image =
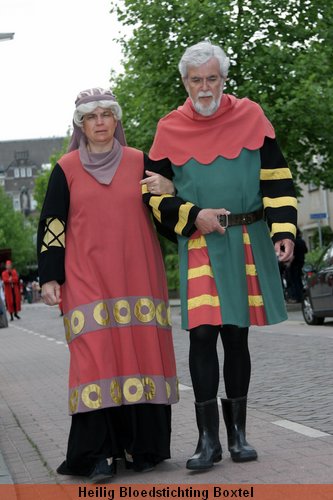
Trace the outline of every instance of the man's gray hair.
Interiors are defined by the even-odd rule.
[[[230,61],[223,50],[219,46],[211,44],[211,42],[207,41],[203,41],[187,48],[180,61],[178,67],[182,78],[187,78],[188,68],[190,66],[198,67],[205,63],[213,57],[214,57],[218,60],[220,67],[220,73],[223,78],[227,78]]]
[[[122,116],[122,110],[120,106],[117,102],[109,100],[103,100],[99,101],[93,101],[86,103],[81,104],[75,109],[73,117],[73,121],[78,127],[82,128],[84,115],[92,112],[98,107],[106,109],[110,109],[112,113],[117,121],[121,120]]]

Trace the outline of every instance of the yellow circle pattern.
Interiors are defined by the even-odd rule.
[[[126,400],[132,403],[138,402],[142,397],[144,390],[144,388],[141,380],[137,378],[130,378],[125,381],[125,382],[123,386],[123,390],[124,396]],[[136,390],[133,394],[130,390],[133,386]]]
[[[83,389],[81,397],[83,402],[88,408],[93,409],[97,409],[101,407],[102,405],[102,399],[101,388],[99,385],[95,384],[89,384]],[[92,400],[90,396],[91,394],[93,393],[97,394],[97,399]]]
[[[128,324],[131,320],[131,314],[130,305],[128,301],[126,300],[120,300],[115,303],[113,310],[114,317],[117,323],[122,324]],[[121,315],[120,313],[121,309],[126,309],[127,313],[126,315]]]
[[[161,302],[157,305],[156,310],[156,317],[157,321],[160,325],[165,327],[168,326],[167,308],[164,302]]]
[[[74,413],[77,411],[79,399],[79,393],[77,389],[74,389],[71,394],[70,396],[69,403],[70,412],[73,413]]]
[[[137,300],[136,305],[135,303],[134,313],[138,320],[144,323],[145,323],[149,322],[153,320],[155,316],[155,308],[154,304],[152,300],[148,298],[142,298]],[[148,308],[148,312],[142,314],[142,310],[143,306]]]
[[[71,316],[71,327],[72,331],[75,335],[79,334],[82,330],[84,326],[85,322],[85,318],[83,313],[79,310],[74,310]]]
[[[149,387],[149,391],[147,392],[145,391],[144,393],[147,400],[151,400],[155,398],[156,394],[156,386],[153,380],[149,377],[143,377],[142,380],[143,386],[147,386]]]
[[[104,302],[100,302],[94,307],[93,316],[95,320],[98,324],[102,326],[106,326],[110,321],[110,316],[108,308],[106,303]]]
[[[117,404],[121,404],[122,400],[122,393],[120,385],[118,381],[116,380],[112,380],[110,387],[110,394],[113,401]]]
[[[71,339],[71,327],[70,320],[66,317],[64,317],[64,324],[65,332],[65,336],[67,343],[69,343]]]

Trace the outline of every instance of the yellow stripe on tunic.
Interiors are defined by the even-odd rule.
[[[220,304],[218,296],[212,296],[207,294],[203,294],[203,295],[189,299],[188,300],[188,310],[191,310],[201,306],[206,305],[215,307],[219,307]]]
[[[188,272],[188,279],[196,278],[204,276],[208,276],[213,277],[213,274],[212,269],[210,265],[203,265],[201,266],[189,269]]]
[[[188,242],[188,250],[204,248],[205,247],[207,247],[207,245],[205,237],[202,234],[199,238],[191,239]]]
[[[261,295],[253,296],[254,295],[249,295],[248,298],[248,303],[250,307],[259,307],[263,306],[263,299]]]
[[[246,264],[246,275],[253,276],[257,276],[256,268],[255,264]]]
[[[161,221],[161,213],[159,209],[159,207],[164,198],[171,197],[172,197],[172,195],[166,194],[167,195],[156,196],[152,196],[149,201],[149,204],[152,208],[154,216],[160,223]]]
[[[260,171],[260,180],[264,181],[265,180],[274,180],[291,179],[292,175],[290,170],[287,166],[286,168],[282,168],[268,169],[262,168]]]
[[[189,202],[185,202],[187,203],[181,205],[179,208],[178,217],[178,221],[175,227],[175,232],[180,235],[181,235],[184,228],[188,222],[188,219],[189,213],[194,204]]]
[[[287,206],[291,206],[297,209],[297,199],[294,197],[285,196],[283,197],[274,198],[264,197],[263,200],[263,204],[265,208],[279,208]]]
[[[250,245],[250,238],[248,233],[246,232],[247,233],[243,233],[243,244],[246,245]]]
[[[295,237],[296,235],[296,227],[294,224],[288,223],[273,223],[272,225],[271,232],[271,236],[272,236],[277,233],[286,232],[292,233]]]

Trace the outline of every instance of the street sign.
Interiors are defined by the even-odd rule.
[[[310,219],[323,219],[327,218],[327,213],[311,213],[310,215]]]

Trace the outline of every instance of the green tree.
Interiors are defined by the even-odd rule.
[[[328,188],[333,188],[333,122],[333,59],[331,54],[332,40],[333,4],[324,0],[223,0],[120,0],[113,2],[111,10],[125,26],[131,27],[133,35],[119,38],[124,54],[124,72],[118,75],[111,74],[112,86],[123,108],[125,130],[130,145],[149,151],[159,118],[182,103],[186,96],[177,69],[179,60],[186,47],[206,38],[222,46],[230,57],[231,64],[226,91],[241,97],[248,97],[260,103],[275,127],[278,140],[294,174],[295,179],[320,184]]]
[[[12,259],[19,273],[25,273],[30,265],[35,263],[36,259],[35,253],[34,232],[34,227],[30,220],[24,217],[22,213],[14,210],[11,198],[5,193],[2,187],[0,187],[0,211],[1,215],[0,220],[0,248],[10,248],[12,251]]]
[[[51,166],[50,169],[42,171],[36,179],[35,181],[34,196],[37,203],[36,209],[39,214],[41,210],[43,205],[43,204],[48,184],[49,180],[52,170],[60,157],[67,152],[70,137],[68,132],[61,149],[55,153],[50,157],[50,162]]]

